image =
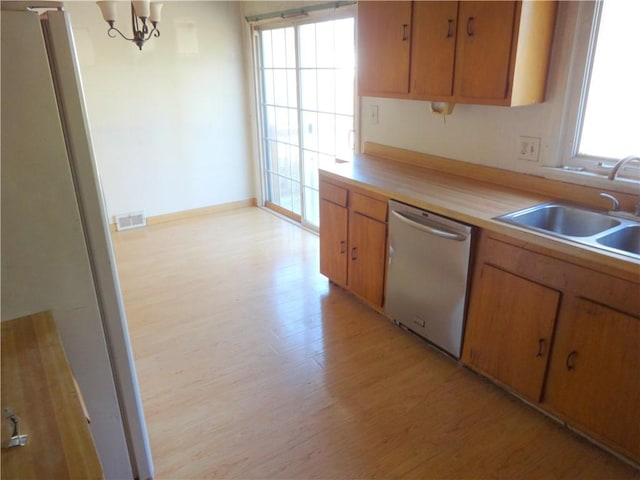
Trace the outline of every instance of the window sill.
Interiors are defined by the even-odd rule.
[[[640,181],[623,177],[618,177],[615,181],[610,180],[604,175],[586,171],[579,171],[571,170],[555,167],[541,167],[539,172],[542,177],[585,186],[600,188],[604,190],[630,194],[636,195],[640,195]]]

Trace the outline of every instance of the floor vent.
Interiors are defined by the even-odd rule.
[[[116,227],[117,231],[125,230],[147,226],[146,217],[144,212],[131,212],[131,213],[119,215],[115,215]]]

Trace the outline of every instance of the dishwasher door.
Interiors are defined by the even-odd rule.
[[[460,356],[464,320],[470,251],[473,228],[452,220],[390,199],[389,206],[389,259],[385,295],[385,314],[457,358]]]

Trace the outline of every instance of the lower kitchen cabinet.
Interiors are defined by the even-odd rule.
[[[640,319],[631,316],[582,298],[570,297],[564,301],[559,317],[544,398],[544,404],[553,411],[565,417],[572,423],[591,433],[602,441],[615,444],[632,457],[640,458]]]
[[[640,305],[640,279],[622,275],[594,265],[580,265],[571,258],[540,251],[522,242],[483,231],[480,239],[469,304],[462,360],[469,367],[501,383],[564,421],[636,462],[640,462]]]
[[[387,227],[385,223],[368,217],[358,212],[354,212],[350,219],[350,245],[349,270],[349,288],[355,293],[370,303],[382,307],[383,301],[385,257]]]
[[[467,364],[517,391],[532,401],[540,401],[557,308],[561,294],[557,291],[485,264],[481,268],[474,290],[468,316],[463,359]]]
[[[381,308],[383,304],[387,230],[386,218],[387,212],[387,200],[377,196],[370,196],[356,188],[333,180],[330,182],[320,179],[320,271],[332,281],[346,288],[375,307]]]
[[[347,249],[348,227],[348,211],[346,207],[331,202],[321,197],[320,202],[320,224],[322,229],[322,233],[320,237],[320,272],[338,284],[346,286],[347,282]]]

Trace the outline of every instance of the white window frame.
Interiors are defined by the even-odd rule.
[[[590,78],[593,65],[603,1],[583,1],[579,2],[574,39],[565,100],[561,136],[561,149],[560,154],[561,166],[574,170],[581,170],[606,177],[619,159],[584,155],[579,153],[579,144]],[[620,171],[620,180],[637,184],[640,173],[640,169],[637,164],[630,164]],[[638,152],[628,152],[633,155]]]
[[[249,17],[245,17],[247,21],[247,27],[251,40],[251,58],[252,96],[251,113],[254,120],[253,133],[255,143],[255,170],[258,192],[258,205],[262,207],[267,200],[268,192],[266,180],[264,160],[266,154],[263,140],[265,128],[261,111],[262,98],[261,79],[259,73],[260,57],[259,30],[264,29],[271,29],[289,27],[295,27],[307,24],[353,17],[357,29],[357,3],[336,6],[336,8],[324,8],[320,5],[318,10],[307,11],[303,14],[268,18],[256,21],[249,21]],[[360,99],[357,90],[357,61],[356,63],[354,94],[354,153],[358,152],[359,139]],[[301,221],[300,226],[317,233],[317,227]]]

